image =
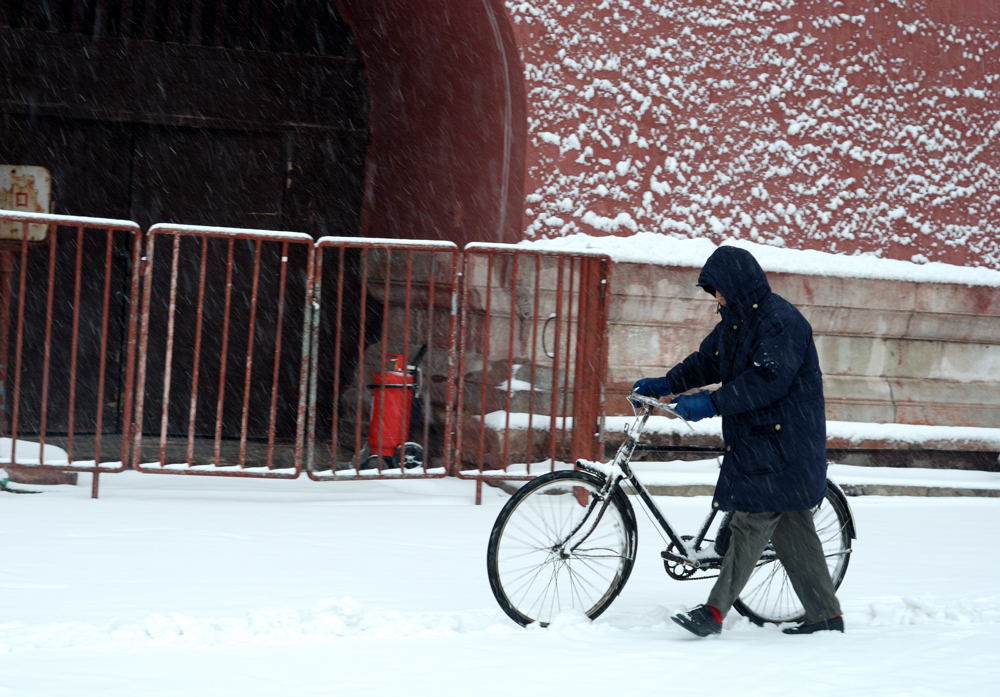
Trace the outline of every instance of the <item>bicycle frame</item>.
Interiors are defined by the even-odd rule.
[[[682,554],[673,554],[668,550],[663,552],[664,559],[687,566],[691,571],[700,569],[707,565],[715,566],[721,563],[722,557],[713,549],[701,549],[718,511],[712,509],[695,536],[687,540],[678,535],[631,467],[631,458],[654,408],[665,411],[688,423],[685,419],[674,411],[669,405],[657,399],[631,393],[627,398],[637,409],[637,421],[626,430],[626,437],[609,466],[578,461],[576,467],[605,478],[605,483],[601,491],[602,508],[590,530],[595,527],[608,504],[611,493],[625,481],[634,489],[642,503],[674,545]],[[762,555],[758,565],[768,563],[777,559],[777,555],[769,545]],[[848,515],[848,533],[853,540],[857,537],[854,527],[853,516]],[[835,488],[845,508],[849,510],[847,499],[839,488]],[[573,534],[581,528],[590,517],[589,512]],[[586,539],[585,535],[571,550],[575,549]]]
[[[717,514],[716,509],[711,511],[693,539],[685,540],[676,532],[631,467],[631,458],[654,408],[658,408],[681,418],[670,406],[656,399],[632,394],[628,399],[638,408],[636,422],[626,430],[626,437],[606,471],[590,463],[578,462],[577,467],[606,478],[601,493],[601,508],[594,523],[594,527],[609,503],[612,492],[625,481],[634,489],[640,500],[676,548],[684,554],[673,559],[696,569],[708,562],[719,562],[722,558],[712,550],[708,555],[700,548]],[[567,539],[571,538],[580,528],[576,528]],[[586,540],[585,536],[571,550]],[[589,512],[584,521],[590,518]]]

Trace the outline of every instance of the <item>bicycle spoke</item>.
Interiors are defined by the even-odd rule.
[[[508,533],[509,539],[504,540],[506,545],[520,545],[531,550],[544,551],[548,550],[553,544],[538,535],[531,535],[530,531],[519,530]]]
[[[576,573],[569,562],[564,561],[564,567],[566,570],[571,593],[577,602],[572,603],[572,606],[581,608],[587,610],[587,603],[583,596],[583,583],[587,580],[583,576]]]
[[[549,563],[536,567],[532,573],[523,574],[521,577],[525,582],[511,593],[518,597],[519,601],[523,601],[533,589],[535,583],[546,576],[546,571],[551,572],[554,565]],[[553,579],[550,574],[548,581],[542,581],[543,585],[543,589],[539,598],[544,600]]]
[[[595,593],[602,593],[604,589],[596,582],[584,577],[583,574],[577,572],[576,574],[579,578],[580,582],[588,585]],[[583,566],[590,568],[588,564],[582,559],[580,561]],[[603,584],[606,588],[607,583]]]
[[[518,492],[498,518],[499,532],[492,537],[489,558],[491,585],[500,604],[511,617],[522,624],[532,621],[547,625],[556,614],[573,610],[595,617],[603,610],[620,589],[631,570],[634,547],[630,540],[633,533],[622,517],[622,503],[598,503],[596,496],[599,488],[594,477],[574,472],[557,472],[550,476],[545,475]]]
[[[551,576],[550,581],[546,588],[547,591],[552,591],[547,595],[550,599],[548,612],[544,614],[548,621],[554,616],[557,611],[561,609],[561,606],[556,606],[559,598],[558,579],[558,564],[553,564],[551,568]]]

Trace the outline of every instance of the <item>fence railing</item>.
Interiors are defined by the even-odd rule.
[[[267,477],[297,477],[301,469],[305,427],[308,358],[307,327],[312,289],[313,239],[301,233],[155,224],[148,232],[144,264],[135,424],[132,461],[136,470]]]
[[[139,226],[129,221],[3,211],[0,215],[6,239],[0,240],[0,446],[0,462],[50,469],[102,472],[122,471],[128,463],[130,423],[124,416],[131,413],[133,405],[138,274],[142,236]]]
[[[605,255],[582,253],[556,253],[509,245],[469,244],[465,249],[461,305],[457,446],[457,476],[477,478],[527,479],[581,457],[598,457],[600,409],[606,372],[606,336],[610,259]]]
[[[545,252],[509,245],[469,245],[463,250],[448,242],[309,237],[301,233],[158,224],[145,234],[132,222],[1,212],[3,223],[22,225],[23,239],[0,241],[0,437],[0,464],[92,472],[97,495],[97,474],[131,469],[151,473],[293,478],[304,472],[314,480],[457,476],[482,481],[526,478],[579,457],[597,457],[606,363],[609,258],[598,254]],[[47,225],[48,234],[38,242],[38,229],[28,225]]]
[[[451,465],[455,372],[456,311],[453,305],[458,285],[461,252],[454,243],[324,237],[316,242],[307,472],[312,479],[370,478],[374,476],[445,476]]]

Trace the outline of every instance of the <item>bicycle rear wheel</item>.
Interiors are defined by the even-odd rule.
[[[741,614],[756,624],[798,622],[804,619],[805,611],[794,590],[784,567],[779,560],[773,558],[758,564],[733,607]],[[832,483],[828,482],[825,498],[814,511],[814,524],[826,557],[827,565],[835,590],[842,583],[848,566],[854,532],[854,523],[845,500]]]
[[[592,619],[600,615],[621,591],[632,570],[636,551],[637,529],[633,509],[620,488],[613,492],[606,508],[599,495],[604,480],[592,474],[575,471],[557,471],[540,476],[525,485],[511,497],[499,514],[490,537],[487,554],[487,571],[492,591],[504,612],[518,624],[525,625],[536,622],[545,627],[560,613],[570,611],[582,612]]]

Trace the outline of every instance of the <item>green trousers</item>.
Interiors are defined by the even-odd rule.
[[[775,513],[765,512],[734,512],[731,519],[732,537],[719,575],[706,603],[715,607],[725,616],[743,589],[768,543],[772,544],[805,611],[805,622],[818,622],[841,614],[820,541],[815,529],[812,510]]]

